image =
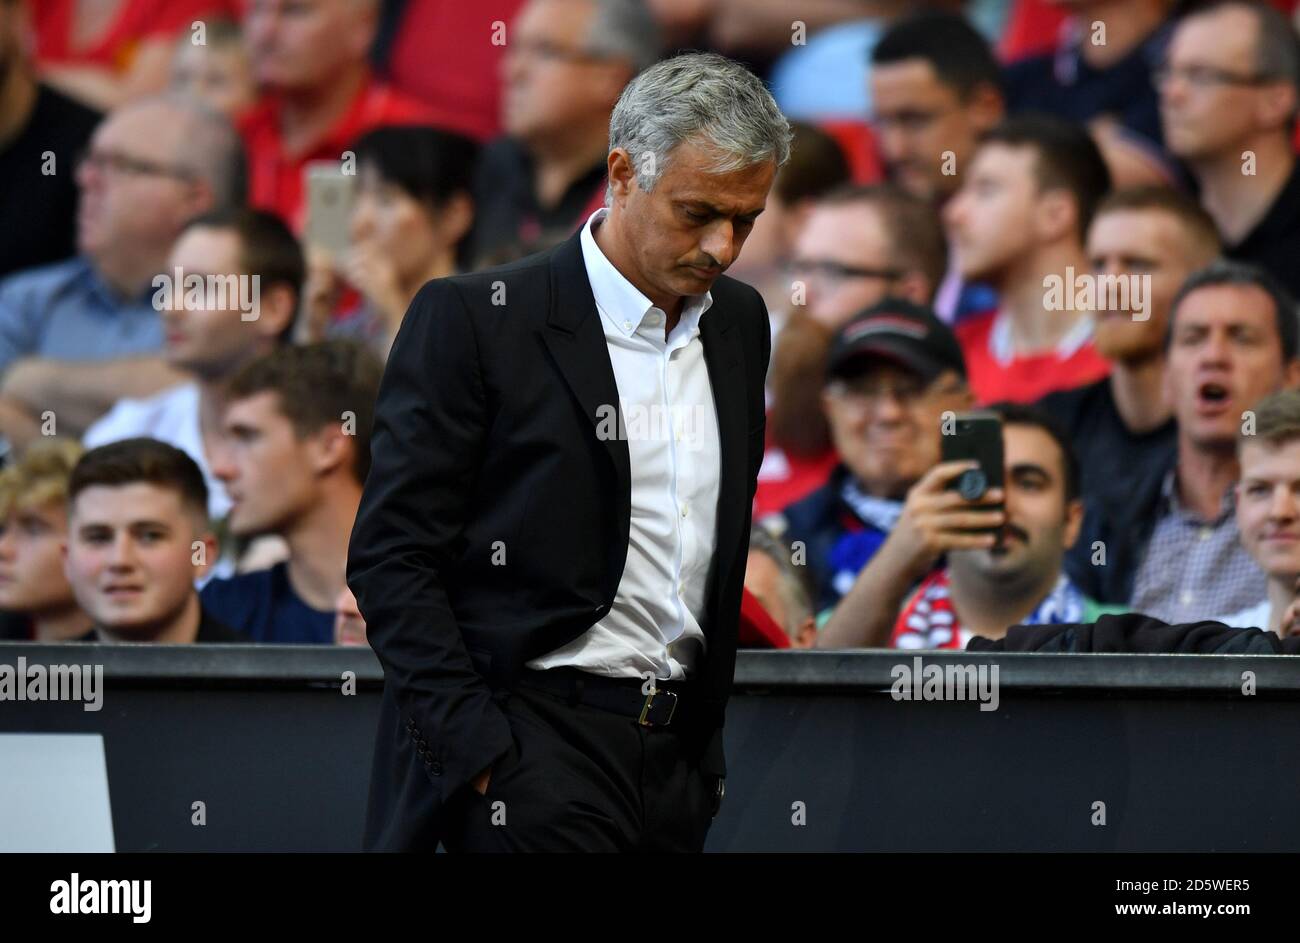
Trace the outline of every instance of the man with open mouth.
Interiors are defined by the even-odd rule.
[[[1235,511],[1239,473],[1237,440],[1254,427],[1254,406],[1270,393],[1295,387],[1300,379],[1296,304],[1280,284],[1261,269],[1243,263],[1218,262],[1190,276],[1174,299],[1168,332],[1165,389],[1178,426],[1176,454],[1137,483],[1128,495],[1088,508],[1079,547],[1089,548],[1092,565],[1075,574],[1084,590],[1104,602],[1127,604],[1134,610],[1173,623],[1191,622],[1255,606],[1266,598],[1266,578],[1239,543]]]

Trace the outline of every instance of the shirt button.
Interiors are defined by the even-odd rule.
[[[1194,595],[1189,591],[1184,591],[1179,595],[1179,600],[1182,605],[1190,605],[1194,599]]]
[[[631,330],[633,326],[632,322],[624,320],[623,325],[626,330]]]
[[[1201,541],[1204,541],[1210,539],[1213,533],[1211,528],[1207,527],[1203,527],[1198,531],[1198,536]]]
[[[681,512],[681,517],[684,518],[688,517],[688,506],[683,505]]]

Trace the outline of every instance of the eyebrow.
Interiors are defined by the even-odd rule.
[[[1054,476],[1043,466],[1029,462],[1022,462],[1011,466],[1010,470],[1012,478],[1026,474],[1037,475],[1052,480]]]
[[[740,217],[757,216],[764,212],[765,207],[750,210],[746,212],[740,212],[733,214],[729,214],[722,209],[703,198],[684,197],[679,199],[678,203],[696,208],[702,208],[717,216],[723,216],[734,215]]]

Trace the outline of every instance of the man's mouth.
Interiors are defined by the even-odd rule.
[[[1220,413],[1227,409],[1231,400],[1230,390],[1227,385],[1216,381],[1207,381],[1197,386],[1197,407],[1199,412],[1208,413]]]
[[[143,592],[143,587],[136,584],[114,584],[104,588],[104,594],[110,598],[119,599],[132,598]]]

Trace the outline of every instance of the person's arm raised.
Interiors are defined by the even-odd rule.
[[[973,459],[936,464],[909,491],[902,512],[888,538],[856,578],[848,593],[841,599],[819,637],[818,648],[887,647],[890,632],[910,587],[932,567],[939,556],[951,550],[992,548],[997,536],[985,533],[971,534],[968,530],[1001,526],[1006,519],[1002,511],[976,509],[1002,500],[1002,489],[991,489],[977,502],[969,502],[946,486],[966,471],[979,466]]]
[[[384,666],[386,683],[392,687],[405,725],[426,742],[432,758],[430,771],[444,798],[477,779],[512,745],[512,735],[506,716],[492,699],[490,688],[473,667],[446,589],[480,467],[491,419],[480,369],[479,343],[471,317],[454,284],[441,280],[427,283],[415,298],[392,347],[378,397],[372,440],[372,461],[350,542],[347,576],[366,624],[370,644]]]

